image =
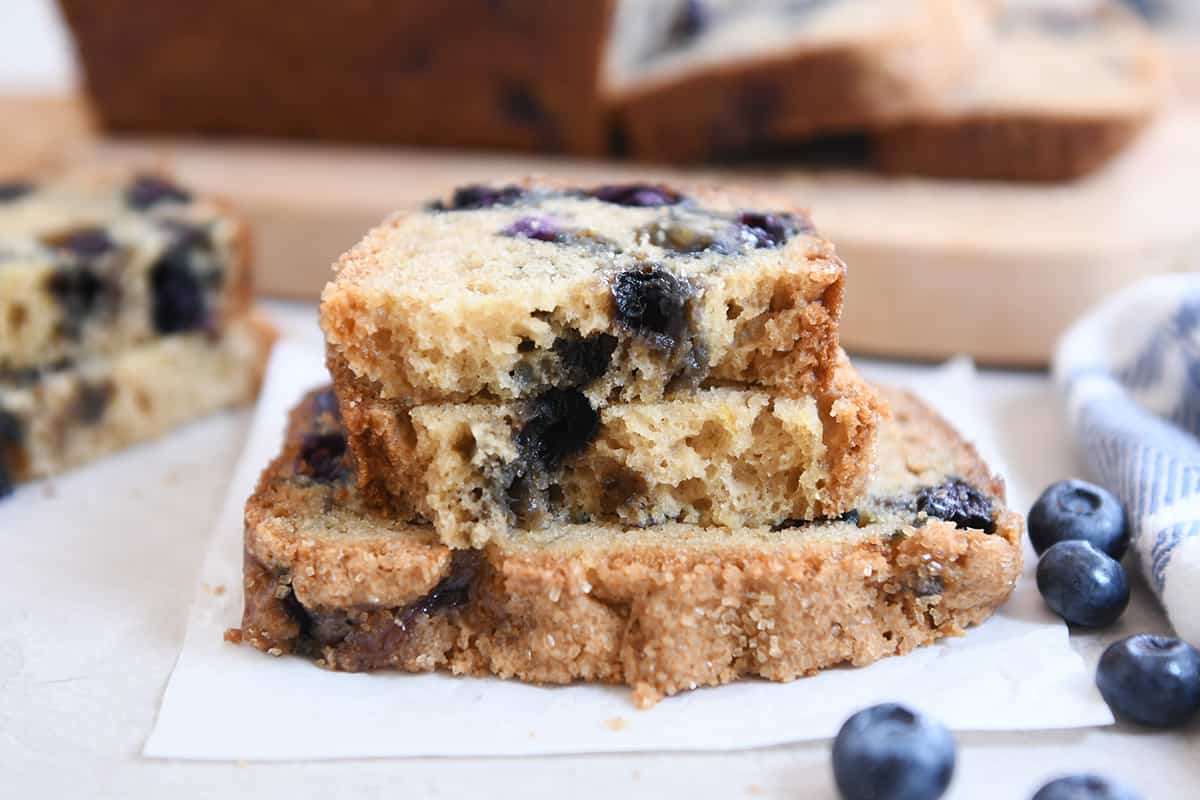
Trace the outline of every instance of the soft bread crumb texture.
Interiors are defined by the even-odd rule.
[[[429,520],[447,545],[475,548],[535,528],[587,521],[642,527],[673,521],[706,527],[768,527],[790,519],[838,516],[852,509],[872,475],[880,415],[887,412],[875,390],[860,379],[843,356],[831,386],[815,396],[786,397],[757,390],[724,387],[682,392],[656,402],[615,404],[600,407],[595,438],[552,470],[541,470],[520,481],[514,476],[529,465],[517,442],[528,415],[525,403],[410,405],[379,399],[377,388],[354,378],[335,355],[329,362],[350,447],[354,451],[360,490],[370,501],[403,517]]]
[[[0,458],[13,478],[23,481],[57,474],[165,433],[178,426],[222,409],[252,402],[258,393],[275,331],[265,320],[251,314],[232,320],[220,335],[201,333],[164,337],[130,348],[106,358],[91,359],[68,369],[43,375],[34,385],[0,385],[0,408],[23,430],[19,442],[0,442]]]
[[[427,210],[396,214],[338,260],[335,276],[322,294],[321,323],[329,345],[355,376],[378,385],[381,397],[412,403],[466,401],[481,396],[504,400],[532,396],[564,381],[556,369],[555,343],[603,334],[617,339],[609,367],[584,389],[593,399],[658,400],[677,379],[714,379],[800,391],[826,380],[836,360],[845,268],[830,244],[813,233],[806,214],[784,199],[749,192],[683,189],[684,202],[668,206],[629,207],[584,196],[581,189],[529,178],[518,183],[528,194],[518,203],[466,210]],[[670,348],[630,328],[618,318],[611,289],[618,275],[652,265],[668,271],[689,287],[680,341]],[[779,247],[683,250],[709,240],[747,211],[791,214],[801,228]],[[530,216],[551,220],[571,238],[554,242],[503,233]]]

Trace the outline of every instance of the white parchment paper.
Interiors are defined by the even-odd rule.
[[[993,618],[965,636],[865,667],[836,669],[787,684],[748,681],[671,697],[646,712],[633,708],[626,688],[593,686],[539,687],[495,679],[379,673],[366,675],[326,672],[299,658],[273,658],[250,648],[223,643],[224,629],[240,624],[242,507],[261,470],[279,449],[287,412],[305,391],[327,381],[320,350],[286,340],[276,348],[253,424],[216,527],[197,588],[182,652],[164,695],[156,725],[143,751],[148,757],[209,760],[277,760],[406,756],[461,756],[739,749],[830,737],[852,711],[875,702],[900,701],[919,707],[958,730],[1015,730],[1060,729],[1110,724],[1112,717],[1094,689],[1090,672],[1069,645],[1066,627],[1044,609],[1031,576],[1032,554],[1027,551],[1027,571],[1010,601]],[[974,374],[969,362],[951,362],[915,388],[992,457],[992,466],[1003,473],[990,426],[976,411]]]

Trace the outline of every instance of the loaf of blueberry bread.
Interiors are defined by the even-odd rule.
[[[160,337],[193,331],[213,331],[246,310],[250,303],[249,240],[246,226],[219,203],[195,196],[163,177],[145,174],[128,179],[86,176],[41,182],[11,181],[0,183],[0,382],[26,370],[65,365],[85,356],[101,356]]]
[[[932,106],[938,97],[975,66],[987,10],[983,0],[660,0],[645,2],[630,1],[619,5],[606,64],[606,83],[614,112],[631,154],[645,160],[692,161],[783,149],[813,135],[860,131]]]
[[[13,483],[53,475],[162,434],[186,422],[227,407],[251,402],[257,393],[273,333],[266,323],[250,315],[233,321],[218,333],[197,332],[161,338],[102,358],[86,358],[67,364],[29,372],[0,381],[0,498],[12,491]]]
[[[289,0],[285,7],[269,0],[208,0],[202,3],[147,3],[142,0],[59,0],[83,68],[83,83],[102,124],[114,130],[310,138],[400,144],[497,148],[598,154],[608,144],[604,109],[600,99],[601,68],[614,0],[440,0],[436,2]]]
[[[377,384],[380,398],[414,403],[533,398],[552,388],[581,390],[595,403],[659,400],[664,392],[719,381],[768,386],[798,394],[826,383],[836,363],[845,268],[830,244],[815,233],[807,216],[784,200],[749,193],[636,184],[578,187],[528,180],[519,183],[465,186],[425,209],[393,216],[342,257],[322,296],[321,322],[330,350],[355,377]]]
[[[360,492],[403,518],[430,521],[442,541],[454,547],[481,547],[489,541],[523,536],[526,531],[575,522],[646,527],[672,521],[707,527],[768,527],[788,520],[837,516],[853,508],[873,470],[880,401],[844,360],[830,387],[814,395],[784,396],[753,389],[718,387],[672,393],[667,399],[596,406],[577,388],[551,388],[533,398],[499,403],[454,403],[419,405],[380,399],[377,386],[353,377],[335,356],[330,363],[349,445],[355,454]]]
[[[249,241],[245,225],[220,203],[197,197],[162,176],[146,174],[132,177],[79,176],[49,181],[7,181],[0,184],[0,496],[10,493],[14,482],[49,476],[162,433],[179,424],[224,407],[250,401],[256,393],[271,340],[270,328],[251,312]]]
[[[935,109],[878,132],[874,145],[877,162],[887,170],[943,177],[1018,180],[1065,180],[1089,174],[1107,163],[1138,135],[1162,103],[1166,85],[1165,59],[1155,39],[1142,21],[1114,0],[1087,0],[1069,5],[1042,0],[1009,0],[996,25],[981,71],[945,96]]]
[[[1021,568],[1021,519],[1005,508],[1003,487],[969,446],[939,417],[907,393],[886,392],[895,416],[881,428],[878,472],[855,509],[836,519],[765,528],[716,529],[673,523],[635,529],[593,524],[560,525],[476,550],[455,550],[441,544],[431,527],[410,524],[372,509],[356,489],[353,462],[330,390],[312,393],[294,413],[282,452],[266,470],[246,507],[243,625],[226,636],[275,655],[297,653],[333,670],[447,671],[559,684],[578,680],[628,684],[641,706],[682,690],[754,676],[787,681],[839,664],[861,665],[951,636],[987,618],[1010,594]]]

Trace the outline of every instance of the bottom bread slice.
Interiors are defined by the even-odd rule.
[[[882,425],[878,472],[859,506],[842,517],[777,529],[708,529],[674,523],[643,529],[574,524],[532,532],[480,550],[454,550],[440,543],[432,529],[391,520],[365,505],[354,486],[354,468],[331,391],[312,393],[294,413],[283,451],[267,469],[246,507],[244,622],[226,636],[276,655],[299,653],[332,670],[446,671],[558,684],[579,680],[629,684],[643,707],[675,692],[750,676],[787,681],[838,664],[862,665],[933,642],[985,619],[1010,595],[1021,568],[1021,518],[1005,508],[1003,486],[974,452],[942,419],[907,393],[887,392],[895,417]]]
[[[89,360],[63,368],[0,381],[0,497],[10,491],[13,482],[53,475],[163,433],[186,422],[225,407],[251,401],[258,390],[273,334],[268,324],[251,316],[231,321],[220,334],[194,333],[160,338],[151,343],[131,347],[111,357]]]

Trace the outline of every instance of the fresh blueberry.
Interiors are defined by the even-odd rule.
[[[0,181],[0,203],[15,201],[25,196],[33,191],[35,187],[33,183],[19,180],[7,180],[5,181]]]
[[[347,447],[345,436],[339,430],[334,432],[306,433],[302,440],[296,467],[296,471],[319,482],[329,483],[339,480],[345,472],[344,457]]]
[[[993,506],[991,499],[974,487],[959,478],[953,478],[940,485],[925,488],[918,493],[916,502],[917,512],[925,512],[928,516],[947,520],[962,528],[980,529],[987,533],[994,533]]]
[[[615,336],[605,333],[598,333],[585,338],[556,338],[553,344],[553,349],[559,359],[568,383],[574,386],[582,386],[601,376],[607,371],[618,342]]]
[[[692,291],[687,281],[655,265],[645,264],[638,268],[627,270],[617,275],[611,287],[617,318],[634,331],[650,340],[657,348],[668,351],[674,350],[683,336],[687,323],[686,307]]]
[[[1032,800],[1140,800],[1139,795],[1128,787],[1100,776],[1087,774],[1069,776],[1056,779],[1046,784],[1033,796]]]
[[[206,326],[209,320],[205,291],[201,281],[191,267],[191,248],[184,242],[171,245],[153,266],[150,277],[153,296],[152,319],[156,330],[162,334],[178,333],[200,329]]]
[[[1140,634],[1126,638],[1109,646],[1100,658],[1096,675],[1096,683],[1105,701],[1114,712],[1145,725],[1160,727],[1172,727],[1184,724],[1200,710],[1200,652],[1187,643],[1177,638]]]
[[[1125,571],[1121,564],[1088,542],[1080,541],[1065,541],[1054,545],[1042,555],[1037,566],[1037,585],[1047,605],[1067,622],[1088,627],[1104,627],[1116,621],[1128,605],[1130,592]]]
[[[136,210],[145,210],[162,203],[172,202],[185,203],[191,200],[191,194],[172,183],[160,177],[151,175],[138,176],[126,189],[125,198],[127,205]]]
[[[800,222],[794,215],[785,213],[742,212],[738,217],[738,222],[754,241],[756,248],[772,248],[781,246],[802,229]]]
[[[836,783],[843,800],[936,800],[944,794],[952,778],[956,758],[954,741],[948,730],[938,721],[901,705],[888,703],[871,707],[856,713],[844,723],[833,744],[833,766]]]
[[[1030,510],[1028,517],[1028,532],[1031,543],[1037,553],[1041,554],[1057,542],[1069,540],[1081,540],[1089,542],[1115,559],[1120,560],[1126,552],[1129,542],[1129,533],[1124,508],[1118,499],[1102,487],[1079,480],[1067,480],[1055,483],[1045,490]]]
[[[599,415],[584,395],[577,390],[552,388],[539,396],[533,401],[526,421],[516,435],[516,443],[519,451],[525,459],[548,469],[555,469],[563,459],[584,449],[594,439],[599,428]]]
[[[525,190],[518,186],[510,185],[499,187],[473,184],[457,188],[449,205],[439,200],[429,206],[434,210],[475,210],[489,208],[496,206],[507,206],[516,204],[526,196]]]
[[[682,201],[683,196],[666,186],[641,183],[609,185],[597,187],[586,194],[601,201],[628,207],[654,207],[676,205]]]
[[[502,231],[503,235],[507,236],[533,239],[545,242],[557,242],[562,240],[563,232],[555,220],[547,217],[531,216],[525,216],[516,220]]]

